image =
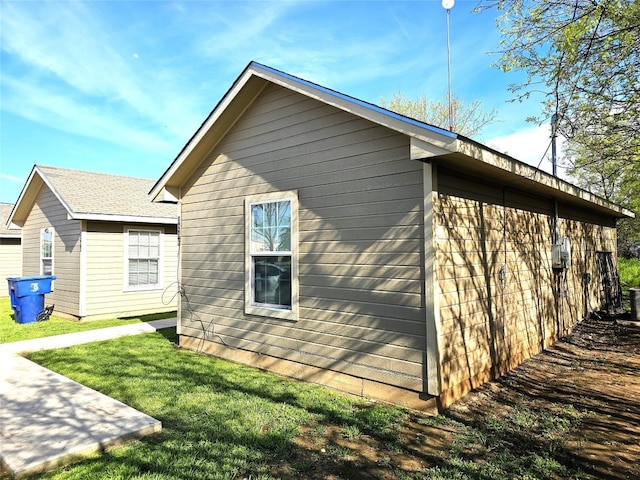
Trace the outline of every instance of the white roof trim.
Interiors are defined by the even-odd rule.
[[[181,169],[192,153],[252,77],[257,77],[353,114],[406,135],[410,138],[411,145],[410,158],[417,160],[425,160],[436,157],[445,158],[450,154],[462,154],[472,159],[542,185],[564,194],[609,210],[617,216],[634,217],[633,212],[598,197],[558,178],[548,179],[544,172],[541,178],[524,176],[519,171],[530,172],[533,167],[481,144],[444,129],[407,117],[292,75],[252,61],[245,69],[173,161],[149,192],[153,201],[179,201],[179,185],[170,185],[171,180]]]
[[[344,108],[344,102],[358,106],[380,115],[414,126],[454,139],[458,137],[456,133],[407,117],[401,115],[397,113],[378,106],[344,94],[292,75],[252,61],[250,65],[249,71],[253,71],[258,76],[290,88],[292,84],[298,84],[332,97],[336,98],[339,102],[329,103],[340,108]],[[260,69],[270,73],[270,76],[260,75]],[[287,82],[278,82],[276,77],[285,78]],[[326,103],[327,98],[316,97]],[[271,75],[276,76],[275,80]],[[309,90],[305,92],[309,95]]]
[[[153,201],[161,201],[165,199],[164,191],[169,180],[181,167],[184,161],[222,115],[252,77],[256,77],[284,87],[374,122],[408,135],[433,143],[450,152],[455,151],[455,145],[457,134],[398,114],[380,107],[330,89],[303,79],[252,61],[238,78],[209,115],[149,192]]]
[[[69,206],[64,200],[61,196],[47,177],[45,173],[41,171],[38,165],[34,165],[34,172],[37,171],[40,177],[45,184],[63,206],[68,213],[68,214],[72,214],[72,210]],[[27,180],[27,186],[31,178],[31,177]]]
[[[34,165],[29,175],[17,200],[14,205],[7,221],[8,228],[21,228],[21,226],[13,222],[14,217],[17,209],[22,202],[36,174],[54,195],[67,212],[68,216],[73,213],[69,206],[58,193],[46,176],[40,169],[38,165]]]
[[[135,223],[158,224],[178,224],[178,218],[164,217],[149,217],[130,215],[117,215],[103,214],[81,213],[71,213],[67,215],[67,219],[72,220],[80,220],[101,221],[116,222]]]
[[[166,183],[182,165],[183,161],[190,155],[193,150],[225,111],[229,105],[242,89],[251,77],[251,64],[246,70],[236,81],[228,92],[223,97],[213,110],[183,148],[161,177],[152,188],[149,193],[152,197],[152,201],[174,201],[170,198],[175,198],[176,204],[179,199],[175,197],[175,193],[167,190]]]

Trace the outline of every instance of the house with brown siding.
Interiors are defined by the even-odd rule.
[[[6,224],[14,204],[0,203],[0,283],[5,282],[7,277],[19,276],[22,270],[21,261],[21,230],[18,228],[9,228]],[[0,290],[0,297],[9,297],[8,285],[4,283],[4,286]]]
[[[179,336],[182,346],[368,397],[382,399],[429,411],[450,403],[479,384],[496,377],[545,348],[600,305],[601,289],[596,258],[599,251],[616,252],[616,219],[632,216],[631,212],[467,138],[391,112],[274,69],[251,62],[149,192],[154,201],[179,203],[181,222]]]
[[[178,211],[176,205],[151,203],[148,196],[153,180],[37,165],[32,170],[8,219],[8,223],[22,228],[22,275],[55,275],[53,292],[46,295],[46,304],[55,304],[55,315],[83,320],[132,316],[173,311],[177,303],[175,299],[178,255],[177,224]]]

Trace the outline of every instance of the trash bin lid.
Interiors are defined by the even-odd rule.
[[[9,277],[7,279],[9,285],[10,292],[13,291],[13,295],[20,297],[31,295],[38,295],[50,293],[52,290],[52,281],[56,279],[56,277],[52,275],[41,275],[37,276]]]
[[[11,277],[7,277],[8,282],[9,281],[24,281],[45,280],[55,280],[56,278],[55,276],[51,275],[38,275],[36,276],[25,276]]]

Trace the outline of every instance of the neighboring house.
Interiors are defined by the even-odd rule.
[[[390,112],[263,65],[250,63],[149,193],[155,201],[176,201],[180,203],[181,233],[179,336],[183,346],[359,394],[427,410],[447,405],[478,385],[501,374],[547,346],[599,305],[601,289],[596,252],[616,250],[616,220],[633,213],[467,138]]]
[[[46,296],[46,305],[55,304],[55,314],[78,319],[92,319],[132,316],[176,310],[178,241],[177,236],[178,211],[176,205],[151,203],[147,194],[154,182],[144,179],[36,165],[32,170],[9,218],[9,222],[22,228],[22,275],[55,275],[54,291]]]
[[[18,228],[9,229],[6,224],[8,218],[13,207],[13,204],[0,203],[0,281],[3,285],[0,285],[0,297],[8,297],[9,295],[6,278],[11,277],[20,276],[22,269],[21,244],[21,230]]]

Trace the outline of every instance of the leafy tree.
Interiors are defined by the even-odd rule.
[[[431,100],[426,95],[413,99],[409,99],[402,92],[398,92],[389,99],[380,97],[380,105],[384,108],[414,119],[445,129],[449,129],[449,112],[448,99],[444,101]],[[498,113],[496,109],[489,111],[482,109],[480,99],[470,103],[465,103],[453,96],[452,103],[455,119],[454,128],[456,132],[468,137],[475,138],[487,124],[497,121]]]
[[[528,73],[524,82],[510,86],[516,100],[526,99],[534,92],[543,92],[545,100],[540,116],[530,119],[539,123],[557,113],[559,134],[567,139],[567,156],[563,159],[571,176],[583,187],[614,201],[631,206],[640,206],[640,190],[637,184],[637,173],[640,169],[640,0],[481,0],[478,9],[495,8],[502,12],[497,22],[503,36],[499,48],[500,58],[496,64],[504,71],[519,70]],[[621,228],[621,236],[630,235],[623,241],[640,240],[640,222],[631,220],[629,229]]]

